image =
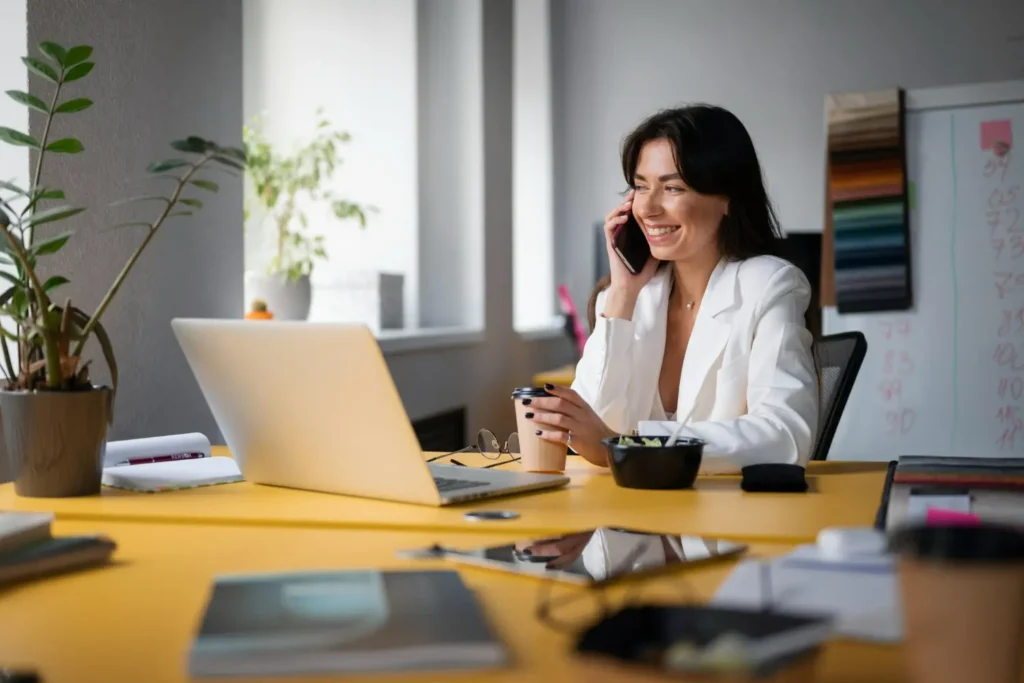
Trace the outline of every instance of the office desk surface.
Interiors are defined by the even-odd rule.
[[[395,557],[397,549],[421,547],[436,541],[463,548],[499,539],[494,536],[348,530],[300,529],[59,521],[53,526],[55,534],[106,533],[119,543],[115,565],[36,581],[7,589],[2,598],[4,618],[0,627],[0,660],[6,667],[35,667],[47,683],[79,683],[83,681],[167,683],[187,682],[186,656],[215,575],[227,573],[355,568],[453,568],[443,560],[408,560]],[[580,681],[589,679],[571,653],[573,636],[548,628],[534,616],[540,581],[471,566],[457,569],[476,594],[486,614],[513,657],[514,667],[496,672],[350,678],[381,683],[401,680],[431,683],[446,681]],[[837,640],[827,645],[818,664],[816,681],[892,683],[903,680],[900,648]],[[644,586],[642,596],[679,602],[685,584],[698,602],[708,599],[734,566],[733,560],[666,574]],[[756,545],[750,551],[762,556],[784,552],[785,546]],[[307,677],[294,679],[295,683],[318,683],[339,678]],[[621,604],[622,590],[610,592],[613,605]]]
[[[17,497],[12,484],[0,485],[0,509],[52,511],[61,519],[138,521],[344,528],[373,527],[385,529],[466,531],[489,530],[518,533],[564,532],[607,525],[725,538],[790,543],[813,541],[820,529],[830,526],[872,526],[884,483],[884,463],[815,463],[809,468],[811,492],[804,494],[747,494],[739,489],[739,477],[719,476],[699,479],[694,490],[678,491],[629,490],[617,486],[608,471],[572,457],[568,471],[573,480],[565,489],[475,502],[452,507],[439,508],[258,485],[247,482],[151,494],[104,488],[101,495],[81,498],[39,499]],[[467,521],[462,514],[474,509],[504,509],[518,511],[520,518],[509,521]],[[460,454],[459,458],[473,465],[473,455]]]

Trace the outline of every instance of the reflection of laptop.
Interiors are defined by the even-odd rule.
[[[197,319],[174,319],[173,330],[227,444],[248,482],[430,505],[441,505],[566,485],[569,477],[427,463],[375,338],[366,326],[331,323]]]

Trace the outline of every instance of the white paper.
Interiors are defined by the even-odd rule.
[[[211,445],[206,436],[199,432],[107,442],[104,460],[104,468],[135,458],[148,458],[173,455],[185,453],[203,453],[205,457],[211,457]]]
[[[189,488],[242,481],[243,479],[237,464],[231,457],[211,457],[206,458],[104,468],[102,480],[103,485],[138,491],[151,492]]]
[[[907,520],[911,522],[922,522],[926,520],[928,509],[936,509],[967,513],[971,512],[971,495],[910,495],[908,503]]]
[[[749,560],[740,563],[719,589],[710,604],[763,608],[768,602],[773,609],[790,612],[833,615],[836,633],[850,638],[875,642],[899,642],[904,637],[897,577],[891,556],[857,558],[856,562],[823,560],[814,546],[802,546],[790,555],[765,561],[770,568],[767,582],[762,581],[762,562]]]

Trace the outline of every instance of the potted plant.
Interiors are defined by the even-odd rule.
[[[60,203],[67,198],[62,190],[44,183],[45,162],[50,154],[80,154],[85,148],[76,137],[58,137],[59,123],[73,113],[87,109],[94,103],[86,97],[67,98],[68,85],[87,76],[93,70],[92,47],[83,45],[67,49],[51,41],[39,44],[40,57],[23,57],[24,65],[52,91],[45,94],[9,90],[8,96],[45,116],[41,138],[0,126],[0,141],[35,150],[35,167],[27,187],[0,181],[0,276],[7,280],[7,288],[0,295],[0,311],[14,322],[15,330],[0,329],[0,347],[5,378],[0,394],[0,416],[18,495],[45,497],[88,495],[99,492],[108,425],[112,423],[118,375],[113,343],[99,322],[141,255],[166,222],[202,208],[202,200],[190,195],[195,189],[216,193],[219,185],[199,173],[214,168],[235,174],[244,172],[244,152],[193,136],[171,143],[171,147],[190,158],[172,158],[151,164],[147,171],[171,189],[165,194],[149,194],[119,202],[154,202],[157,208],[153,221],[127,223],[116,226],[141,230],[140,242],[92,314],[77,307],[59,289],[70,281],[61,275],[39,276],[41,261],[65,248],[72,232],[50,233],[55,224],[81,214],[86,208]],[[81,357],[87,340],[96,337],[110,372],[110,386],[95,386],[90,378],[90,361]]]
[[[331,123],[318,108],[317,135],[290,155],[275,149],[258,128],[258,121],[243,127],[243,147],[247,159],[245,217],[247,226],[259,228],[269,221],[272,225],[273,253],[265,272],[253,271],[246,275],[247,298],[262,300],[275,319],[306,320],[311,302],[310,278],[316,261],[328,258],[323,235],[310,233],[306,208],[325,201],[338,221],[358,220],[360,227],[366,228],[366,214],[376,209],[338,197],[327,185],[341,161],[338,147],[351,139],[348,133],[330,130]]]

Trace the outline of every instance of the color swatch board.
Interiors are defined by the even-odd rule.
[[[1024,81],[908,92],[906,121],[908,178],[910,185],[911,266],[914,300],[910,311],[839,315],[833,307],[823,311],[824,334],[858,330],[867,336],[868,351],[833,442],[830,459],[887,460],[901,455],[1024,456]]]

